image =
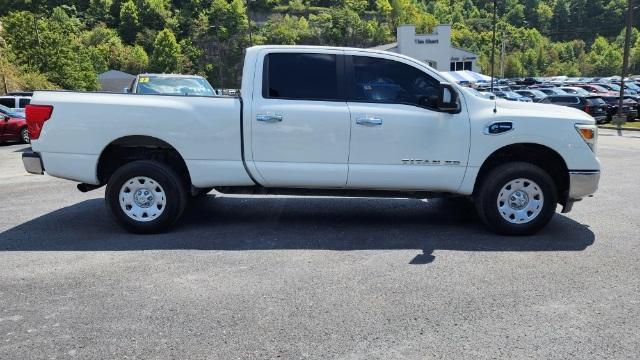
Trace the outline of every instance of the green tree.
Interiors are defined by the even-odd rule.
[[[138,10],[135,4],[132,0],[130,0],[124,3],[123,2],[120,12],[119,32],[122,39],[125,43],[132,44],[136,38],[137,33],[139,29]]]
[[[3,18],[3,37],[7,43],[9,51],[15,55],[15,62],[24,72],[34,74],[39,73],[44,75],[51,83],[66,89],[79,90],[93,90],[98,88],[97,75],[92,63],[92,55],[89,50],[80,43],[79,19],[69,16],[62,7],[55,7],[48,18],[39,19],[29,12],[14,12]]]
[[[163,29],[157,36],[154,43],[154,49],[149,64],[152,71],[164,73],[171,73],[180,71],[181,57],[181,49],[174,34],[168,29]]]

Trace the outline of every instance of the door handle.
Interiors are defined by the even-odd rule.
[[[360,125],[373,126],[378,126],[383,124],[382,119],[374,117],[366,117],[362,118],[357,118],[356,123]]]
[[[283,119],[282,115],[274,114],[257,114],[256,119],[257,121],[266,122],[281,122]]]

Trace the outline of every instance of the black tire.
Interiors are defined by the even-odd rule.
[[[171,228],[178,220],[182,214],[188,199],[186,186],[180,176],[166,164],[151,160],[141,160],[128,163],[117,170],[110,178],[105,191],[105,202],[113,217],[118,224],[128,231],[135,233],[159,233]],[[125,183],[137,177],[146,177],[155,181],[161,186],[164,202],[162,212],[151,220],[137,220],[126,214],[120,202],[120,193]]]
[[[20,134],[20,139],[23,143],[28,144],[30,143],[30,138],[29,134],[28,129],[29,128],[25,127],[21,129]]]
[[[492,231],[502,235],[520,236],[534,234],[548,224],[554,215],[558,200],[557,190],[554,182],[547,172],[535,165],[523,162],[510,162],[495,167],[483,176],[474,196],[477,213],[485,225]],[[499,196],[504,195],[501,191],[510,182],[518,179],[528,179],[538,185],[537,190],[542,192],[543,200],[541,208],[536,216],[524,223],[513,223],[504,218],[499,208]],[[529,217],[529,212],[525,212]],[[509,216],[505,211],[505,216]],[[536,212],[531,212],[532,216]],[[513,221],[518,221],[514,217]]]

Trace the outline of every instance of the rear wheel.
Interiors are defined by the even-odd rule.
[[[521,162],[512,162],[498,166],[491,170],[484,176],[475,196],[476,209],[480,217],[487,227],[497,233],[505,235],[527,235],[534,234],[548,224],[555,213],[557,201],[557,192],[555,184],[549,175],[542,169],[532,164]]]
[[[166,230],[175,224],[184,210],[187,199],[186,187],[178,174],[165,164],[150,160],[141,160],[128,163],[117,170],[110,178],[106,188],[105,199],[107,205],[117,223],[129,231],[136,233],[156,233]]]

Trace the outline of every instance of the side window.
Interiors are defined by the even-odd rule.
[[[23,108],[30,103],[30,99],[28,98],[21,98],[19,101],[19,108]]]
[[[289,53],[270,53],[265,58],[263,85],[263,98],[313,100],[344,101],[339,91],[338,84],[338,72],[337,55],[331,54]]]
[[[436,108],[440,83],[421,70],[400,62],[379,58],[360,56],[353,56],[353,78],[349,87],[350,92],[349,99],[353,101],[405,104],[431,108]]]
[[[0,105],[2,105],[11,108],[15,108],[15,99],[13,98],[0,98]]]

